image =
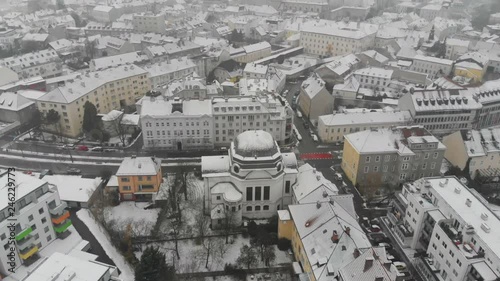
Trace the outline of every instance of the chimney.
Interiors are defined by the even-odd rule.
[[[321,208],[321,204],[318,200],[316,204],[317,209]]]
[[[360,256],[360,252],[359,249],[355,248],[353,252],[353,255],[355,259],[359,257]]]
[[[370,269],[373,265],[374,259],[373,257],[367,257],[365,260],[364,270],[363,271],[365,272]]]
[[[345,233],[349,236],[350,236],[350,227],[346,227],[345,229]]]
[[[389,261],[385,262],[384,261],[383,265],[387,271],[390,271],[392,263]]]
[[[327,190],[323,191],[322,195],[324,199],[325,198],[328,196],[328,193],[325,191]]]
[[[338,243],[339,241],[339,236],[336,230],[333,230],[333,233],[331,239],[333,243]]]

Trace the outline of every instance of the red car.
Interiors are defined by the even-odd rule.
[[[76,150],[79,151],[88,151],[89,149],[87,146],[83,145],[79,145]]]

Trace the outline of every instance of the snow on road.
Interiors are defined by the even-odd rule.
[[[124,258],[112,244],[111,244],[109,236],[104,228],[101,227],[94,219],[92,215],[88,209],[82,209],[76,213],[78,217],[88,227],[90,231],[95,237],[102,247],[106,253],[113,261],[119,269],[121,273],[120,277],[125,281],[134,281],[134,272],[130,265],[126,262]]]

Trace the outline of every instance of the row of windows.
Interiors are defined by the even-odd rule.
[[[252,111],[255,109],[256,111],[260,111],[261,110],[261,106],[240,106],[242,107],[238,106],[231,107],[233,106],[230,106],[226,107],[214,107],[214,112],[232,112],[234,108],[235,113],[236,112],[239,112],[241,107],[241,111],[247,111],[248,108],[248,111]]]
[[[172,124],[175,128],[178,124],[179,127],[186,126],[186,127],[193,126],[200,126],[200,122],[196,121],[198,122],[184,122],[186,123],[181,122],[177,123],[178,122],[172,122]],[[170,127],[170,122],[155,122],[157,128],[158,127]],[[145,127],[152,127],[153,123],[151,122],[146,122],[145,125]],[[207,121],[203,121],[203,126],[209,126],[209,122]]]
[[[401,166],[401,170],[408,170],[410,166],[409,165],[408,163],[403,163]],[[368,173],[370,171],[370,167],[369,166],[365,166],[367,167],[364,167],[364,173]],[[430,164],[430,169],[435,169],[436,167],[436,163],[434,162]],[[373,172],[379,172],[379,166],[374,166],[373,168]],[[427,163],[423,163],[421,167],[422,170],[425,170],[427,167]],[[383,167],[383,172],[387,172],[388,171],[388,167],[389,166],[385,165]],[[413,170],[417,170],[418,168],[418,164],[414,164],[413,166]],[[394,172],[396,166],[392,166],[392,172]]]
[[[401,160],[407,162],[411,160],[410,156],[404,156]],[[390,155],[385,155],[384,158],[384,162],[389,162],[391,157]],[[372,157],[370,156],[366,156],[365,159],[365,163],[370,163]],[[380,162],[381,160],[381,156],[378,156],[378,155],[374,157],[375,162]],[[425,153],[424,154],[424,159],[429,159],[430,154],[427,152]],[[439,154],[438,152],[434,152],[433,154],[433,158],[436,159],[437,159]],[[420,158],[420,154],[418,153],[415,154],[415,159],[419,159]],[[397,155],[393,155],[393,161],[396,161],[397,159]]]
[[[247,187],[246,190],[246,201],[254,201],[269,200],[270,198],[270,186],[264,186],[264,195],[262,198],[262,188],[261,186],[257,186],[255,187]]]
[[[247,206],[246,209],[246,211],[261,211],[261,206],[257,206],[251,207],[253,206]],[[264,205],[263,207],[262,205],[262,210],[266,211],[269,210],[269,206],[268,205]]]
[[[138,181],[142,181],[145,180],[150,181],[152,180],[152,176],[148,176],[142,177],[144,176],[138,176]],[[121,180],[123,182],[130,182],[130,178],[126,177],[122,177]]]

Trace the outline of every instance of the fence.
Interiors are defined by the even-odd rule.
[[[0,128],[0,136],[2,136],[6,134],[20,126],[22,124],[18,121],[14,121],[16,122],[11,123],[8,125],[4,127]]]

